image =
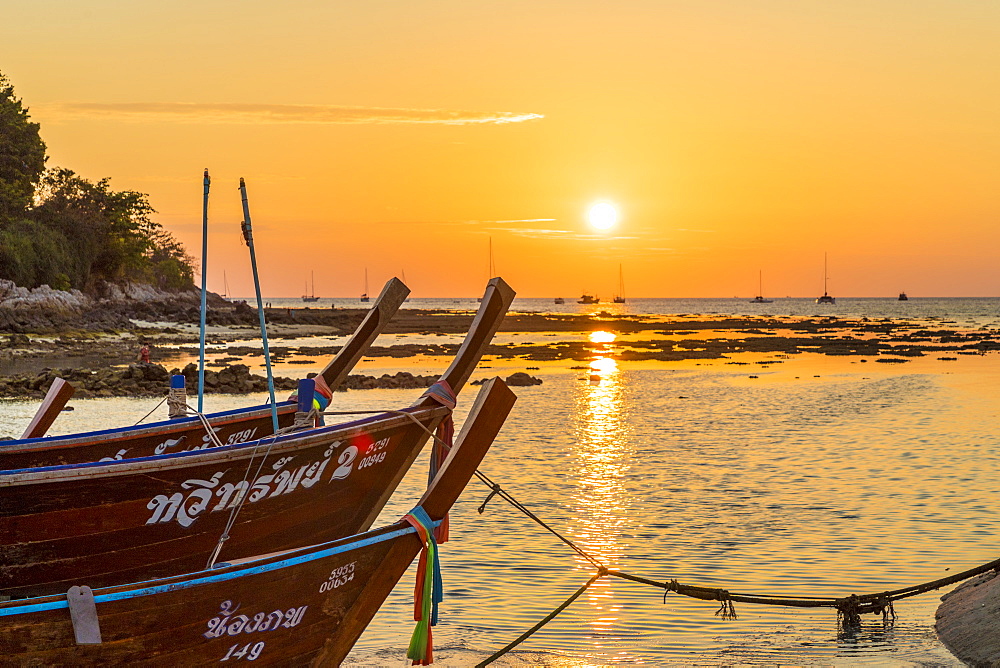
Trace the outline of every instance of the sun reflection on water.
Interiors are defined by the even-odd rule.
[[[632,502],[623,483],[631,467],[634,451],[626,406],[626,386],[623,375],[609,347],[616,335],[606,332],[591,332],[590,341],[602,347],[594,351],[597,356],[590,364],[589,382],[577,384],[575,423],[575,469],[573,477],[579,484],[573,498],[574,531],[576,543],[608,567],[617,567],[627,546],[620,543],[619,536],[631,527],[630,510]],[[594,650],[602,654],[613,648],[619,637],[621,603],[617,602],[612,582],[604,577],[587,590],[584,598],[591,608],[588,618],[589,640]],[[577,557],[580,569],[593,572],[593,566],[581,557]]]
[[[589,334],[589,339],[592,343],[605,344],[614,342],[617,338],[615,334],[607,331],[594,331]]]

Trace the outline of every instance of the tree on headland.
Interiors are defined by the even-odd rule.
[[[155,212],[144,193],[112,190],[108,178],[93,183],[64,167],[45,170],[45,145],[39,136],[39,124],[30,122],[27,110],[15,96],[8,80],[0,73],[0,276],[26,288],[47,284],[54,288],[92,290],[103,281],[117,283],[131,281],[151,284],[164,289],[181,289],[193,286],[193,262],[180,243],[150,216]]]
[[[45,145],[39,134],[39,124],[30,121],[27,110],[15,96],[12,83],[0,72],[0,222],[18,217],[30,204],[37,183],[45,167]]]
[[[93,184],[67,169],[53,169],[46,172],[41,181],[36,198],[38,202],[32,212],[34,219],[58,232],[72,243],[75,255],[69,267],[73,284],[91,288],[98,281],[119,282],[127,280],[138,280],[166,288],[180,288],[192,285],[191,259],[173,236],[149,217],[154,211],[145,194],[133,191],[115,192],[110,187],[108,178]]]

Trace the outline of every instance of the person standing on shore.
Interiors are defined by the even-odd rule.
[[[139,353],[138,358],[141,363],[150,363],[150,350],[148,344],[143,343]]]

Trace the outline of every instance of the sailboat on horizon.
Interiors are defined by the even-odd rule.
[[[319,297],[315,295],[314,271],[311,271],[311,278],[312,284],[311,291],[308,283],[305,288],[310,292],[302,296],[302,302],[315,302],[319,300]]]
[[[364,291],[360,298],[360,302],[369,302],[370,300],[369,296],[368,277],[367,268],[365,268],[364,277]]]
[[[226,273],[224,269],[224,291],[222,296],[226,301],[230,301],[231,297]]]
[[[815,300],[817,304],[836,304],[836,299],[828,294],[827,285],[828,278],[827,263],[827,254],[825,251],[824,256],[824,291],[823,295]]]
[[[759,270],[759,281],[758,294],[749,303],[772,303],[772,300],[766,299],[763,297],[762,284],[762,271]]]
[[[613,303],[620,304],[627,303],[624,294],[624,286],[623,279],[622,266],[620,263],[619,268],[619,287],[618,292],[613,299]]]

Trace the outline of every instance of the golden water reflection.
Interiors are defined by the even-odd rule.
[[[581,548],[608,567],[617,568],[627,547],[620,540],[621,534],[631,528],[630,511],[632,502],[623,483],[631,467],[634,451],[626,401],[626,386],[623,374],[614,358],[599,356],[590,363],[589,382],[578,383],[575,401],[575,470],[571,478],[577,480],[578,487],[572,499],[575,522],[574,538]],[[616,642],[622,604],[616,601],[612,580],[603,578],[590,587],[584,597],[591,609],[586,616],[590,629],[589,640],[594,649],[602,654]],[[592,343],[610,344],[616,336],[607,332],[593,332],[590,336]],[[577,560],[582,570],[593,572],[594,566],[578,555]],[[595,353],[605,355],[613,352],[606,348]]]
[[[589,339],[592,343],[603,344],[614,342],[617,338],[615,334],[607,331],[594,331],[589,334]]]

